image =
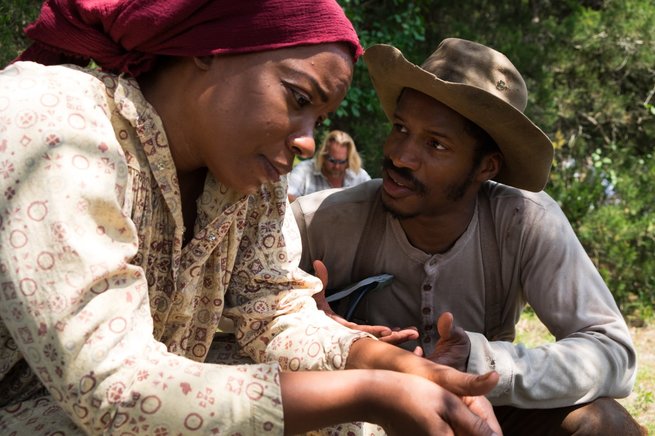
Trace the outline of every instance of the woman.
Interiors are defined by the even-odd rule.
[[[298,234],[286,210],[286,187],[281,176],[289,171],[294,155],[309,157],[314,152],[313,130],[344,98],[360,48],[353,28],[335,1],[166,1],[53,0],[45,3],[38,20],[26,32],[35,42],[18,61],[0,75],[0,180],[1,314],[0,388],[4,394],[0,422],[4,433],[30,434],[42,431],[69,433],[296,433],[353,420],[373,421],[391,430],[490,432],[495,420],[481,397],[463,401],[432,382],[440,383],[459,394],[483,395],[497,382],[495,373],[478,379],[430,363],[367,336],[338,326],[315,308],[311,295],[321,288],[320,281],[297,270]],[[221,318],[233,320],[238,345],[257,365],[225,365],[211,343]],[[92,58],[103,72],[59,63],[86,64]],[[323,374],[317,370],[354,369]]]

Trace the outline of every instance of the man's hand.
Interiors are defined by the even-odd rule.
[[[454,318],[451,313],[445,312],[438,318],[437,327],[440,337],[433,352],[427,358],[434,362],[452,367],[461,371],[466,371],[471,345],[468,336],[462,328],[454,326]],[[418,356],[423,356],[423,350],[418,346],[414,352]]]
[[[326,300],[325,291],[328,281],[328,272],[323,262],[316,259],[313,263],[315,274],[321,281],[323,285],[322,292],[313,295],[319,309],[324,311],[330,318],[349,328],[369,333],[384,342],[397,345],[409,340],[416,340],[418,337],[418,332],[416,328],[396,329],[392,329],[386,326],[382,326],[362,325],[348,321],[334,312],[331,308]]]

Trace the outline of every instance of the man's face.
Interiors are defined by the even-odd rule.
[[[329,178],[344,178],[346,168],[348,168],[348,153],[347,146],[338,143],[334,141],[328,143],[326,148],[327,154],[323,163],[322,171],[325,176]]]
[[[308,158],[314,154],[314,128],[336,109],[346,94],[352,76],[353,66],[350,54],[346,47],[339,44],[323,44],[289,48],[249,54],[214,57],[206,71],[198,70],[188,92],[189,101],[184,110],[185,118],[179,127],[184,130],[188,153],[198,166],[206,166],[217,180],[243,193],[251,193],[264,183],[276,181],[290,171],[295,153]]]
[[[392,130],[384,145],[383,179],[382,200],[386,208],[399,217],[404,218],[439,215],[461,205],[466,206],[476,193],[479,183],[475,183],[478,172],[473,163],[476,149],[476,138],[465,129],[467,119],[431,97],[412,89],[405,89],[399,100],[394,114]]]

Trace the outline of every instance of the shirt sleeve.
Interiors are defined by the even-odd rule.
[[[313,162],[311,159],[308,166],[307,161],[302,161],[295,165],[292,170],[287,176],[288,186],[288,194],[297,197],[305,195],[305,186],[307,178],[311,175],[311,171],[313,167]]]
[[[108,116],[113,108],[102,100],[105,92],[89,85],[88,75],[68,70],[59,83],[56,77],[26,74],[24,65],[17,64],[0,73],[0,145],[0,283],[0,316],[27,362],[50,393],[76,424],[90,434],[129,432],[136,428],[152,434],[227,433],[260,434],[283,430],[278,364],[225,366],[198,363],[170,353],[152,337],[153,328],[148,299],[148,287],[143,270],[129,263],[139,248],[134,225],[121,207],[127,183],[127,166]]]
[[[356,176],[357,180],[357,184],[365,182],[372,179],[371,178],[370,176],[364,168],[360,168],[360,170],[357,174]]]
[[[531,227],[525,228],[518,255],[512,254],[519,269],[524,296],[539,318],[556,338],[556,342],[528,349],[524,345],[498,341],[490,342],[480,333],[468,333],[472,344],[468,370],[475,373],[483,373],[493,369],[501,374],[500,382],[489,396],[494,405],[513,405],[526,408],[553,408],[588,402],[603,396],[619,398],[629,395],[634,383],[636,372],[636,355],[627,326],[610,292],[576,236],[570,224],[557,204],[545,194],[541,193],[542,212],[531,220]],[[503,254],[503,262],[510,256]]]
[[[321,289],[321,281],[299,269],[298,264],[302,248],[298,228],[286,197],[286,186],[280,185],[265,187],[263,195],[258,195],[251,208],[261,213],[251,214],[245,231],[228,294],[225,314],[235,321],[236,336],[242,347],[255,361],[277,361],[284,370],[323,370],[344,369],[351,344],[360,338],[373,336],[345,328],[318,310],[312,295]],[[261,199],[271,197],[275,200],[266,202]]]

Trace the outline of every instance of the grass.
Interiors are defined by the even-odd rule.
[[[626,398],[618,400],[631,414],[639,423],[648,429],[649,434],[655,434],[655,325],[651,322],[639,327],[631,327],[631,334],[637,351],[638,369],[636,382],[632,394]],[[516,342],[521,342],[530,348],[547,342],[553,342],[554,338],[531,310],[524,312],[517,327],[517,335]]]

